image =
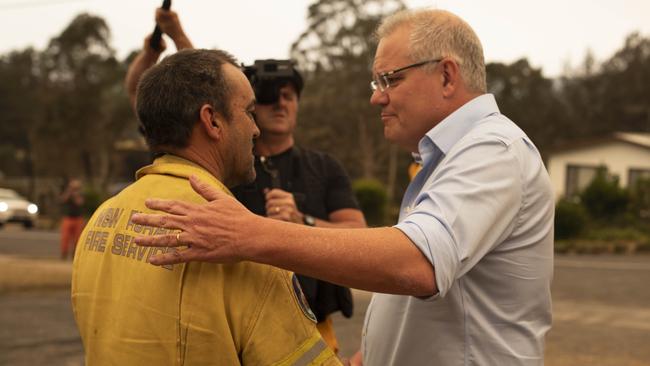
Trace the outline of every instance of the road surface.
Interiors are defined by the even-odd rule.
[[[553,287],[554,325],[547,337],[546,365],[559,366],[591,365],[612,366],[633,366],[650,365],[650,268],[650,256],[644,255],[628,256],[602,255],[598,256],[557,256]],[[0,231],[0,345],[0,365],[83,365],[83,351],[70,309],[69,284],[70,262],[58,260],[58,234],[53,232],[24,231],[19,227],[8,227]],[[343,357],[352,354],[358,347],[363,319],[371,294],[361,291],[354,291],[355,305],[355,316],[349,320],[336,315],[334,321]]]

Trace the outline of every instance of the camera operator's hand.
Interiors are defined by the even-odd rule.
[[[174,42],[178,51],[179,50],[189,48],[193,48],[193,45],[185,33],[182,27],[177,13],[171,10],[165,10],[161,8],[157,8],[155,18],[156,22],[162,31],[170,37]]]
[[[276,189],[265,190],[266,210],[266,216],[275,219],[290,222],[302,224],[303,220],[304,214],[298,210],[293,194],[280,189],[274,188]]]

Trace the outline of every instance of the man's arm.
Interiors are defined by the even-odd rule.
[[[341,209],[334,211],[329,214],[329,221],[322,220],[316,219],[316,227],[329,227],[352,228],[365,228],[367,225],[364,217],[362,212],[357,209],[348,208],[346,209]]]
[[[156,11],[156,22],[160,27],[164,34],[167,34],[173,41],[178,51],[185,49],[195,48],[184,31],[181,24],[177,13],[171,10],[166,10],[159,8]]]
[[[301,224],[304,222],[305,214],[298,209],[293,194],[280,189],[272,189],[265,193],[267,217],[279,220]],[[331,212],[328,216],[328,220],[315,219],[315,227],[344,228],[363,228],[367,226],[363,214],[360,210],[352,208],[343,208]]]
[[[149,42],[151,36],[147,36],[145,39],[143,49],[136,57],[129,66],[125,80],[125,86],[132,107],[135,111],[137,85],[143,73],[155,64],[160,56],[160,55],[166,48],[165,42],[161,38],[160,51],[156,51],[150,47]]]
[[[125,85],[132,107],[135,108],[137,85],[143,73],[157,62],[162,52],[166,49],[166,45],[163,39],[161,39],[160,50],[152,49],[149,43],[151,34],[145,39],[142,51],[138,54],[129,67],[125,80]],[[194,47],[182,28],[180,21],[176,12],[169,10],[164,10],[159,7],[156,11],[156,23],[160,26],[161,30],[173,40],[177,50]]]
[[[362,357],[361,351],[359,350],[352,356],[350,358],[344,365],[347,366],[363,366]]]
[[[340,163],[328,154],[323,154],[321,159],[322,164],[318,170],[320,175],[317,179],[321,180],[324,184],[324,200],[323,204],[329,211],[327,219],[315,218],[314,226],[318,227],[343,228],[363,228],[367,227],[363,213],[359,209],[354,199],[354,195],[349,178]],[[265,190],[267,217],[300,224],[305,223],[305,214],[299,210],[293,194],[279,189]],[[303,159],[308,158],[309,154],[305,153]]]
[[[195,190],[211,202],[200,205],[176,201],[147,200],[148,207],[167,212],[172,215],[133,215],[133,222],[141,224],[181,230],[179,234],[139,237],[135,240],[137,244],[159,246],[191,246],[187,249],[152,257],[150,261],[155,264],[195,261],[228,262],[247,260],[268,264],[341,285],[370,291],[419,296],[431,296],[437,292],[433,266],[400,230],[393,228],[353,229],[330,229],[314,228],[266,218],[252,214],[233,198],[204,184],[192,177],[190,181]]]

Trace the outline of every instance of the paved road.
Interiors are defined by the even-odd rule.
[[[0,231],[0,255],[17,255],[23,257],[43,259],[54,259],[59,258],[59,233],[51,231],[42,231],[34,229],[30,230],[24,230],[21,225],[13,224],[6,224]]]
[[[546,365],[556,366],[593,365],[611,366],[628,365],[633,366],[650,365],[650,286],[650,256],[557,256],[553,288],[554,312],[554,326],[547,338]],[[0,365],[83,365],[82,349],[70,310],[69,294],[66,287],[46,291],[33,284],[27,284],[32,290],[14,290],[0,292]],[[0,229],[0,268],[18,268],[21,274],[24,267],[11,267],[12,263],[26,258],[35,259],[27,262],[33,273],[44,270],[61,272],[63,267],[69,271],[70,263],[57,260],[56,233],[40,232],[24,232],[18,228]],[[354,291],[356,314],[352,319],[334,318],[341,346],[342,355],[350,355],[358,347],[364,313],[371,295],[361,291]]]

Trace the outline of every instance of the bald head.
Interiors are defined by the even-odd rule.
[[[469,25],[463,20],[454,14],[444,10],[428,9],[420,9],[418,10],[404,10],[384,19],[376,31],[376,35],[379,40],[391,34],[399,28],[405,27],[409,29],[409,55],[413,62],[417,62],[445,57],[451,57],[459,64],[463,80],[469,90],[476,93],[486,93],[486,87],[485,63],[482,46],[477,36]],[[435,64],[427,66],[433,68]]]

